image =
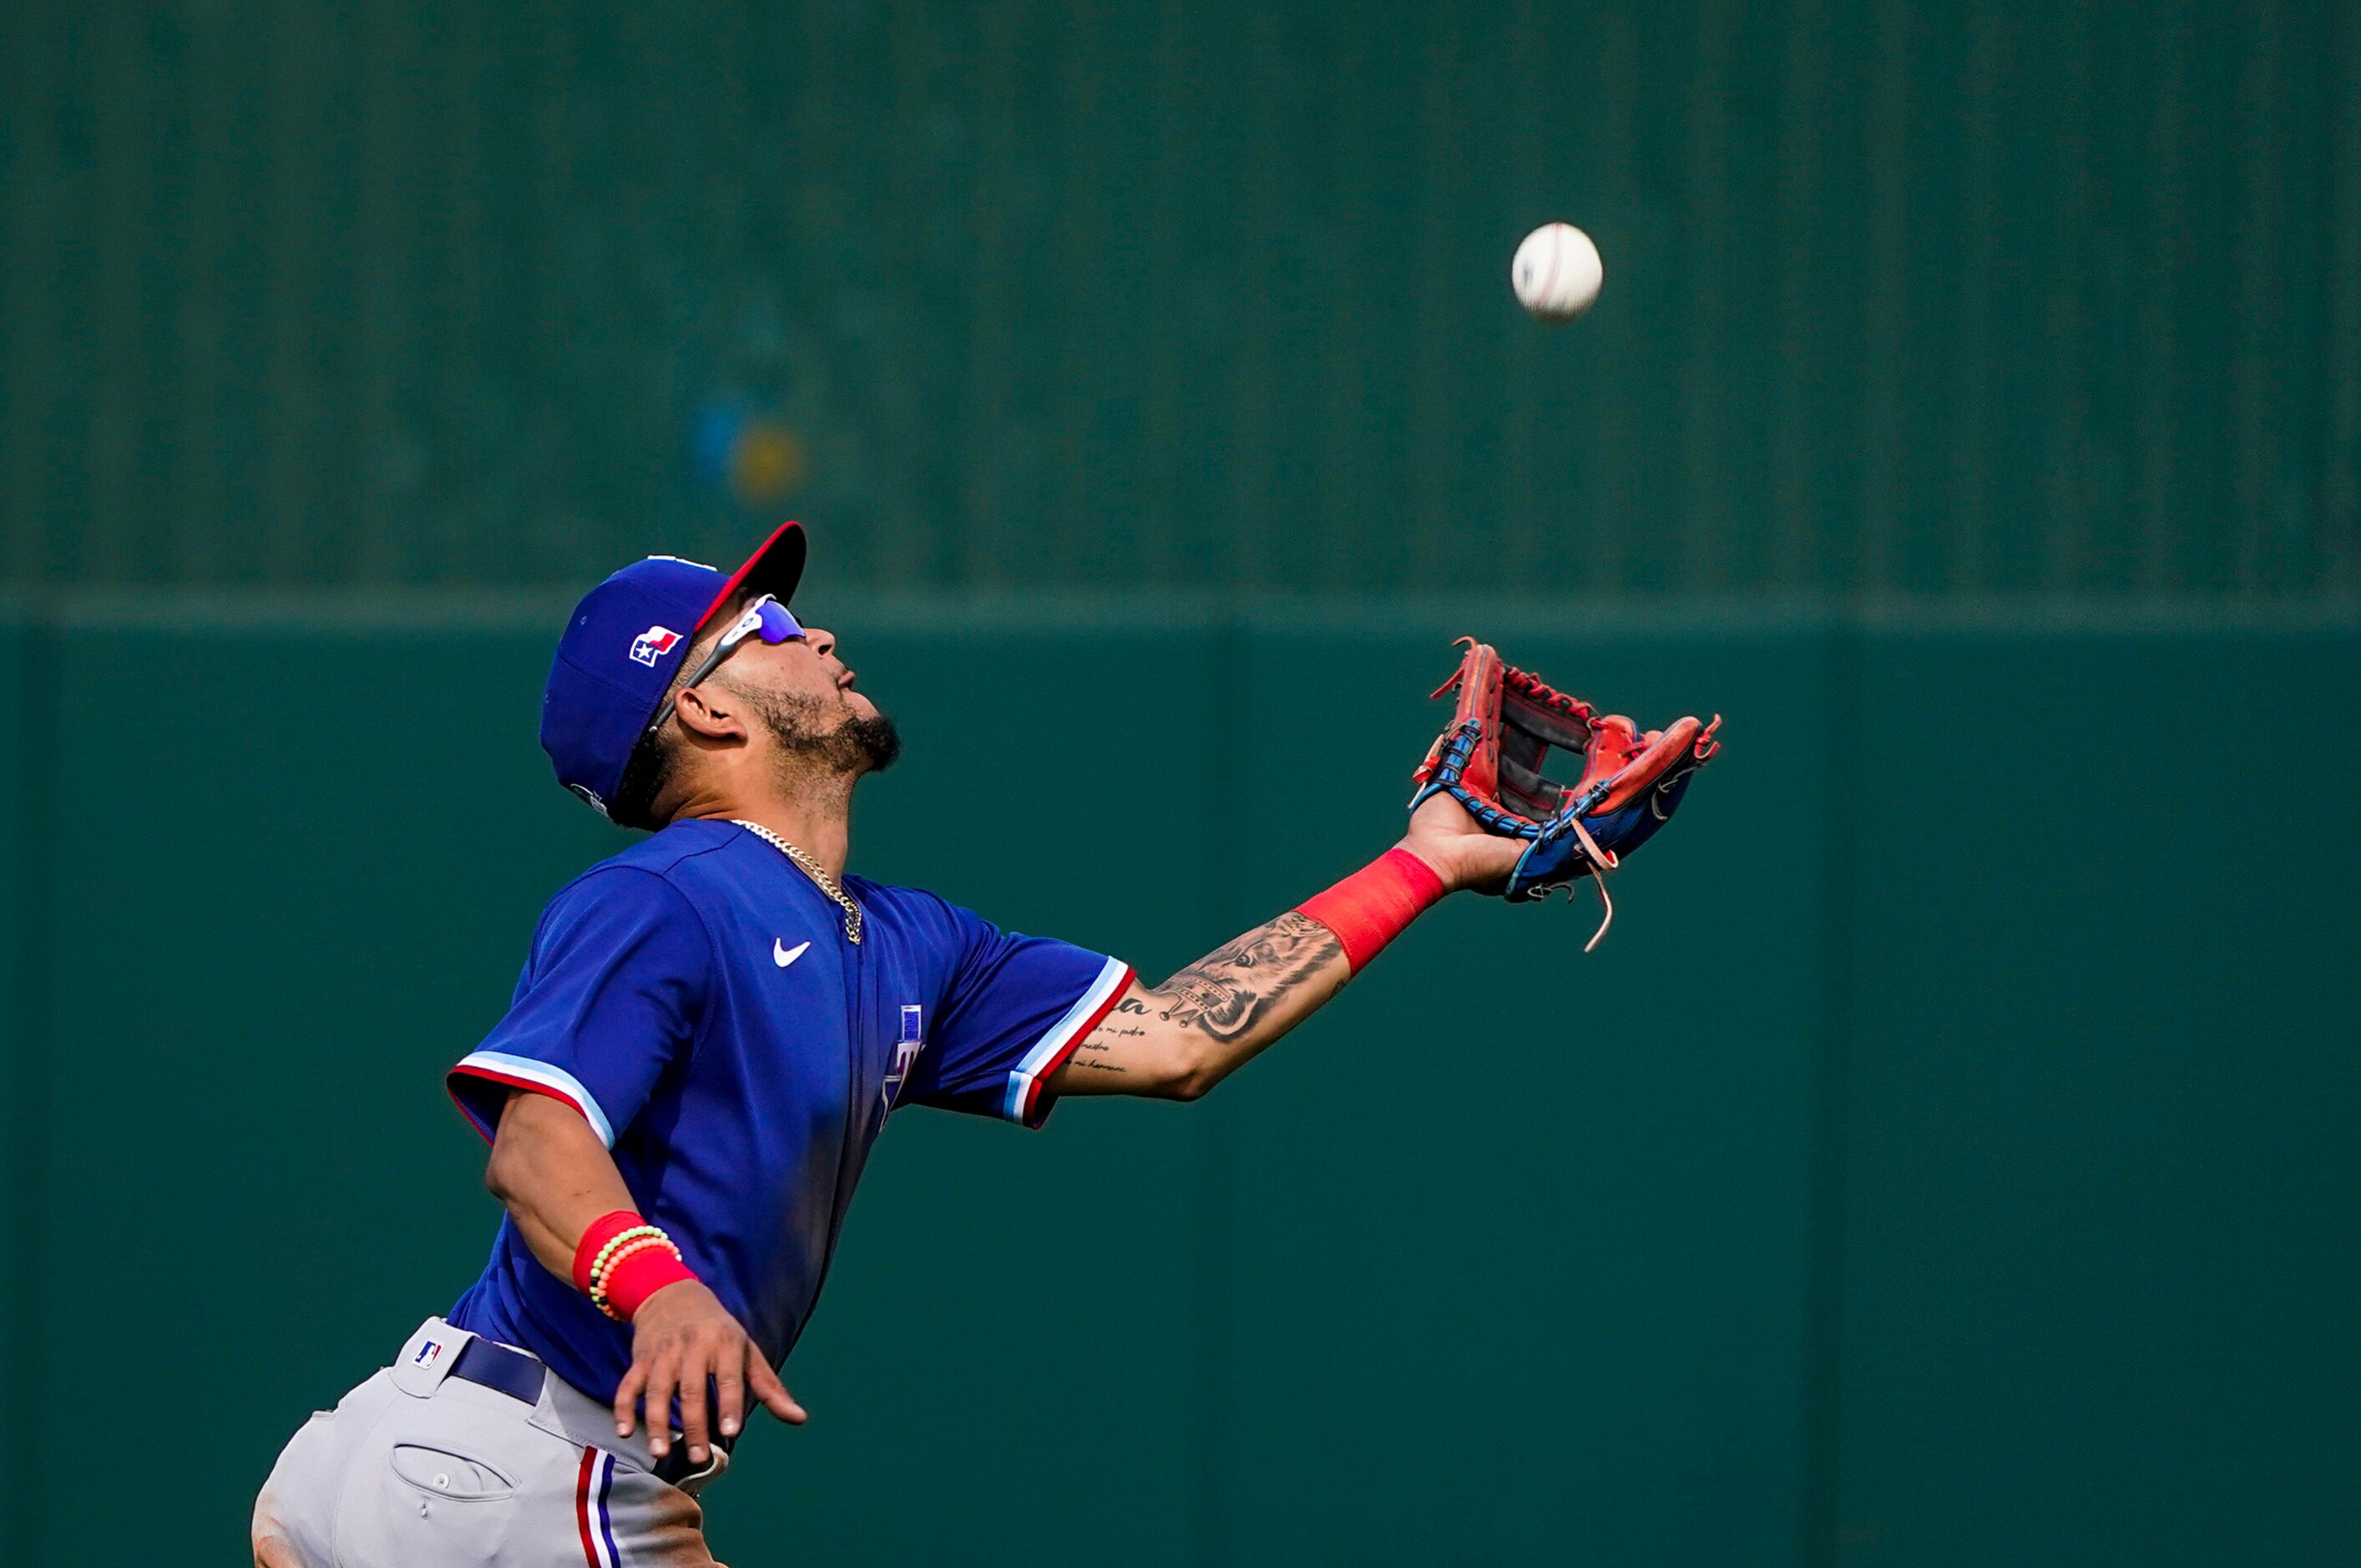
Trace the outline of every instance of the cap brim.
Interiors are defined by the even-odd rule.
[[[789,521],[776,529],[737,571],[731,574],[697,624],[696,630],[702,630],[741,589],[749,588],[775,598],[783,606],[789,603],[804,572],[807,553],[807,540],[798,521]]]

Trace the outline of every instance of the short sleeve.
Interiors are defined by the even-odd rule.
[[[903,1101],[1006,1119],[1029,1127],[1040,1126],[1054,1102],[1042,1084],[1117,1003],[1131,981],[1132,970],[1120,961],[1061,941],[1003,932],[966,910],[949,906],[962,952]]]
[[[688,1049],[703,1014],[711,974],[711,945],[701,922],[682,894],[654,872],[611,866],[577,880],[545,910],[509,1013],[480,1047],[450,1069],[446,1085],[462,1113],[489,1139],[511,1089],[543,1092],[577,1108],[609,1147],[643,1106],[667,1064]]]

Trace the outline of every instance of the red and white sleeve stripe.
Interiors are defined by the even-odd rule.
[[[1029,1126],[1035,1124],[1043,1080],[1055,1072],[1084,1037],[1105,1017],[1128,986],[1135,973],[1129,966],[1110,957],[1098,976],[1073,1006],[1030,1047],[1010,1076],[1002,1108],[1005,1118]]]
[[[612,1147],[615,1133],[604,1112],[583,1084],[570,1074],[549,1064],[500,1052],[478,1050],[465,1058],[451,1069],[450,1079],[475,1078],[546,1094],[574,1107],[592,1127],[605,1146]],[[462,1113],[488,1140],[495,1131],[457,1095],[454,1084],[454,1098]]]

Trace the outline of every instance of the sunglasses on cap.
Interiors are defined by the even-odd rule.
[[[784,605],[771,595],[763,595],[752,602],[672,696],[668,696],[642,733],[642,740],[653,734],[674,714],[678,691],[696,686],[707,679],[730,655],[752,638],[758,636],[763,642],[773,645],[805,639],[806,632]]]

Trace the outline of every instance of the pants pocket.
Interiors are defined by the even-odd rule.
[[[511,1496],[516,1488],[512,1477],[490,1463],[447,1448],[411,1443],[396,1443],[390,1450],[390,1462],[396,1475],[429,1498],[441,1497],[469,1501],[496,1501]]]
[[[431,1399],[402,1399],[356,1452],[334,1525],[335,1562],[341,1568],[569,1568],[582,1562],[579,1541],[567,1523],[562,1472],[571,1458],[572,1446],[527,1424],[528,1409],[502,1397],[460,1389],[439,1390]]]

